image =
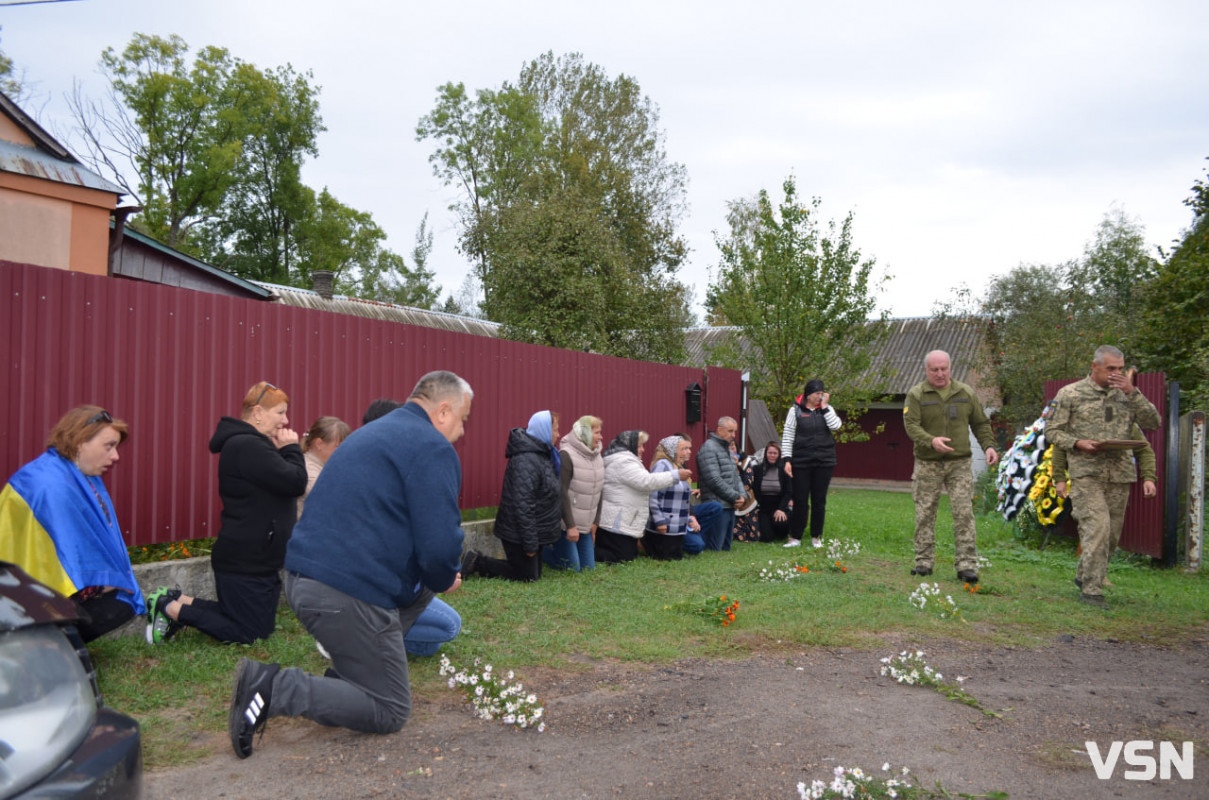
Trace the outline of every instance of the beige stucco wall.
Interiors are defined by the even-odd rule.
[[[109,218],[118,198],[115,194],[0,171],[0,260],[4,260],[103,275],[108,273]]]

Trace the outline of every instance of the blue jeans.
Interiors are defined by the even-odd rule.
[[[411,656],[424,657],[435,655],[443,644],[455,638],[460,631],[462,621],[458,612],[438,597],[434,597],[404,636],[405,651]]]
[[[715,522],[708,528],[702,523],[702,533],[705,549],[719,551],[730,551],[734,526],[734,508],[722,508]]]
[[[577,572],[595,568],[595,552],[591,535],[586,531],[581,531],[578,540],[574,542],[569,541],[564,530],[558,542],[551,546],[543,549],[543,558],[546,564],[555,569],[571,569]]]
[[[692,516],[696,518],[700,527],[700,532],[685,531],[683,550],[686,555],[696,555],[703,551],[706,545],[704,535],[711,530],[716,523],[723,510],[721,504],[716,501],[709,501],[694,506],[691,511]]]

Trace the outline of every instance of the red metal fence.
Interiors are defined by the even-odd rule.
[[[706,370],[627,360],[117,279],[0,262],[0,319],[3,380],[0,384],[0,476],[5,478],[44,449],[47,432],[67,409],[86,402],[101,405],[132,426],[119,463],[106,477],[129,545],[177,541],[216,535],[220,509],[216,480],[217,457],[209,453],[208,442],[220,415],[238,415],[243,394],[255,381],[268,380],[288,392],[291,426],[302,432],[318,416],[332,414],[356,427],[367,405],[377,397],[406,398],[421,375],[434,369],[452,369],[471,383],[476,397],[465,437],[456,445],[463,464],[462,508],[496,505],[505,462],[504,449],[508,429],[526,424],[532,412],[548,408],[560,412],[564,433],[576,418],[589,413],[603,418],[606,441],[621,430],[640,427],[656,438],[681,430],[701,442],[717,416],[740,413],[741,380],[739,371],[716,368]],[[695,381],[703,387],[702,422],[685,423],[685,388]]]
[[[1154,558],[1161,558],[1163,554],[1163,488],[1165,478],[1166,412],[1167,391],[1165,375],[1161,373],[1140,374],[1135,378],[1137,387],[1158,410],[1163,419],[1163,425],[1159,430],[1142,432],[1156,454],[1159,493],[1157,497],[1144,499],[1140,477],[1131,490],[1120,545],[1126,551],[1148,555]],[[1045,382],[1045,403],[1051,401],[1061,387],[1076,382],[1073,380],[1058,380]]]

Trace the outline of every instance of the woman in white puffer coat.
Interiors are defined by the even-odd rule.
[[[598,563],[619,563],[632,561],[638,554],[638,542],[643,535],[649,513],[649,496],[652,491],[667,489],[679,481],[691,479],[691,471],[686,469],[651,474],[644,467],[641,461],[648,433],[637,430],[627,430],[618,435],[603,452],[605,472],[600,518],[595,545],[595,558]]]

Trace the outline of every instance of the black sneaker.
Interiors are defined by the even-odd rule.
[[[462,566],[460,571],[464,579],[476,573],[477,564],[482,554],[473,549],[469,549],[463,554],[462,561]]]
[[[267,721],[271,699],[273,679],[280,670],[280,664],[264,664],[242,657],[236,667],[228,721],[229,735],[236,755],[242,759],[249,757],[253,750],[253,738],[258,731],[262,733]]]
[[[1079,600],[1084,603],[1101,609],[1107,609],[1107,603],[1102,595],[1081,594]]]
[[[913,577],[914,576],[926,577],[932,575],[932,569],[924,567],[913,567],[910,573]]]
[[[972,571],[958,571],[957,576],[958,580],[975,586],[979,581],[979,577],[977,573]]]

